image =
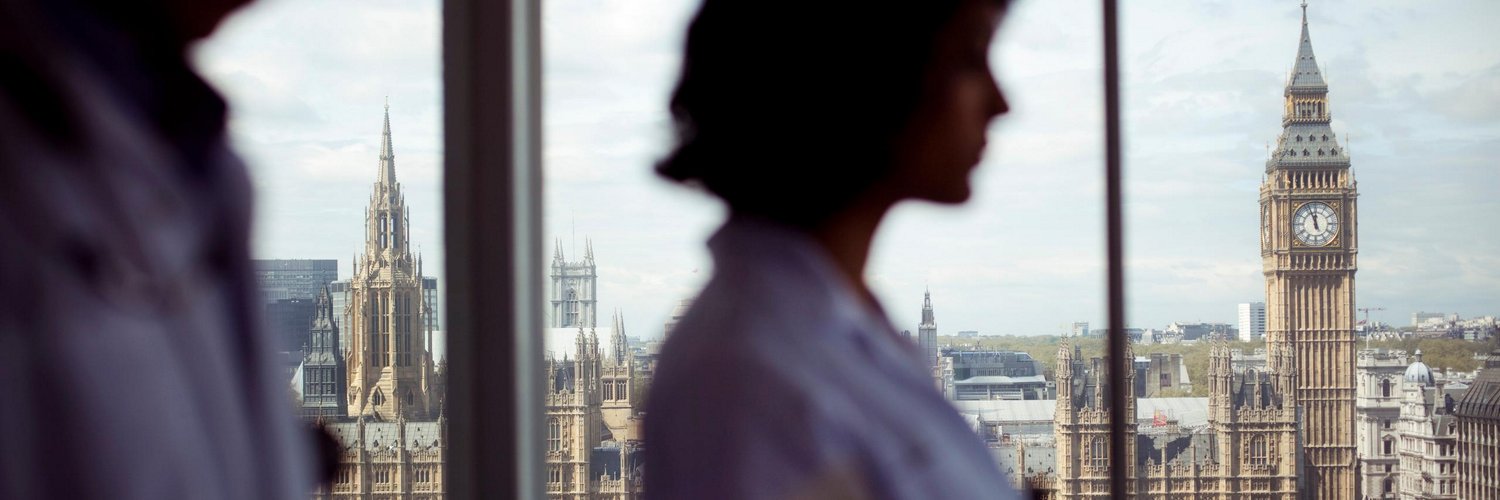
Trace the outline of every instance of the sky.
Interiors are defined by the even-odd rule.
[[[1380,308],[1370,318],[1404,326],[1414,311],[1455,312],[1465,317],[1500,314],[1500,127],[1500,41],[1488,25],[1500,16],[1500,3],[1485,1],[1315,0],[1308,9],[1312,42],[1329,87],[1334,130],[1350,152],[1360,195],[1357,307]],[[892,212],[877,237],[866,277],[898,329],[916,329],[924,290],[931,290],[940,334],[1057,334],[1074,321],[1104,322],[1103,156],[1100,16],[1096,2],[1080,0],[1018,1],[1000,28],[990,58],[1013,110],[993,123],[988,153],[973,177],[975,197],[961,208],[905,203]],[[440,6],[433,0],[262,0],[232,17],[193,54],[200,69],[230,99],[230,137],[248,162],[259,194],[254,252],[260,258],[338,258],[343,276],[362,244],[363,214],[376,173],[381,114],[389,101],[398,178],[406,190],[414,241],[431,271],[442,272]],[[1301,11],[1296,1],[1122,1],[1128,323],[1158,329],[1172,322],[1235,322],[1236,303],[1263,300],[1256,203],[1268,144],[1279,134],[1284,80],[1296,53]],[[706,195],[659,180],[650,170],[671,144],[666,106],[693,0],[557,0],[544,3],[544,231],[572,259],[592,240],[599,269],[600,321],[619,309],[631,336],[656,337],[675,303],[693,295],[713,270],[703,244],[726,213]]]

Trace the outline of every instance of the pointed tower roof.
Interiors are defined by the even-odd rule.
[[[1327,85],[1316,61],[1310,39],[1307,17],[1307,4],[1305,0],[1301,5],[1303,11],[1298,53],[1290,76],[1287,83],[1288,90],[1302,90],[1327,91]]]
[[[935,317],[931,300],[930,288],[924,292],[924,298],[922,310],[922,322],[921,327],[930,327],[935,325]]]
[[[385,185],[391,185],[396,182],[395,173],[395,167],[389,111],[388,99],[385,105],[383,127],[381,144],[379,156],[379,164],[378,183]]]

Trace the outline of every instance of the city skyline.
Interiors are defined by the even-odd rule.
[[[931,286],[940,334],[972,329],[984,334],[1055,334],[1076,320],[1102,325],[1103,271],[1097,8],[1081,2],[1020,3],[1003,26],[992,59],[1015,109],[993,127],[991,151],[974,178],[976,197],[966,207],[901,206],[877,241],[868,277],[898,329],[916,329],[923,289]],[[1500,214],[1500,203],[1485,195],[1500,186],[1500,174],[1483,162],[1500,150],[1500,99],[1487,90],[1500,83],[1500,57],[1487,44],[1480,11],[1500,8],[1474,1],[1413,8],[1393,2],[1318,1],[1309,8],[1314,40],[1333,89],[1334,130],[1349,141],[1363,199],[1359,307],[1385,307],[1371,318],[1399,325],[1414,311],[1435,310],[1469,316],[1495,314],[1500,297],[1500,235],[1474,230],[1486,214]],[[357,229],[378,155],[379,116],[385,95],[391,96],[394,134],[412,217],[412,240],[435,272],[441,267],[439,182],[441,151],[437,4],[389,1],[357,9],[267,1],[230,20],[223,35],[200,50],[198,61],[235,106],[230,130],[260,189],[256,258],[338,258],[344,274],[360,241]],[[1266,143],[1279,131],[1278,108],[1286,63],[1296,51],[1297,6],[1144,3],[1127,5],[1123,13],[1130,325],[1153,327],[1181,320],[1234,323],[1236,303],[1263,301],[1256,244],[1254,195],[1262,174]],[[580,254],[584,236],[592,239],[599,262],[599,307],[624,310],[633,335],[655,336],[677,300],[689,296],[710,271],[701,242],[724,212],[704,196],[657,181],[648,170],[669,138],[664,104],[675,70],[680,28],[695,1],[657,0],[572,8],[567,1],[548,4],[546,26],[547,241],[562,239],[569,259]],[[310,29],[322,9],[336,9],[351,22],[336,29]],[[299,22],[270,17],[277,9],[300,11]],[[579,251],[568,251],[576,229]],[[598,36],[569,37],[580,29]]]

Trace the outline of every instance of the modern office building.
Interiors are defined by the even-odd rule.
[[[1266,304],[1263,302],[1239,303],[1237,312],[1238,322],[1238,337],[1241,342],[1257,342],[1263,340],[1265,336],[1266,312]]]
[[[948,399],[954,401],[985,400],[1040,400],[1053,398],[1041,367],[1029,354],[1024,352],[989,350],[964,350],[948,348],[941,350],[937,356],[941,388]]]
[[[315,299],[325,285],[338,279],[338,260],[326,259],[257,259],[252,261],[252,267],[260,292],[261,300],[267,303],[285,299]]]

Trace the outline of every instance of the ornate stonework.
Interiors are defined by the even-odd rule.
[[[335,324],[333,306],[326,295],[319,300],[319,314],[311,338],[320,343],[312,345],[303,366],[304,387],[322,387],[305,395],[304,414],[321,422],[340,445],[340,462],[333,483],[312,493],[316,499],[344,499],[441,500],[444,489],[444,455],[447,447],[446,422],[441,416],[443,384],[432,357],[431,334],[426,317],[432,313],[423,297],[420,260],[410,252],[408,219],[400,184],[396,180],[388,106],[385,114],[377,178],[366,213],[366,248],[356,263],[348,294],[346,325]],[[347,387],[336,392],[347,397],[347,407],[328,403],[327,375],[337,375],[337,382]],[[349,345],[338,342],[340,328],[347,328]],[[340,359],[327,359],[336,352]],[[329,367],[345,367],[341,372]]]
[[[1130,456],[1118,461],[1108,456],[1109,412],[1106,401],[1107,391],[1117,386],[1106,379],[1104,361],[1096,357],[1085,363],[1077,350],[1063,346],[1059,351],[1057,408],[1054,417],[1056,472],[1030,475],[1020,483],[1037,490],[1043,498],[1110,498],[1109,473],[1113,467],[1127,467],[1131,481],[1125,498],[1222,499],[1261,499],[1292,500],[1298,497],[1298,443],[1295,374],[1234,365],[1232,351],[1219,347],[1214,348],[1207,378],[1210,388],[1208,427],[1204,429],[1184,429],[1158,422],[1151,425],[1136,422],[1134,382],[1128,379],[1121,384],[1128,391]],[[1292,355],[1290,348],[1283,347],[1267,355],[1288,364]]]
[[[1271,371],[1297,371],[1298,400],[1303,410],[1302,436],[1308,493],[1318,499],[1356,499],[1359,495],[1355,474],[1356,452],[1354,433],[1354,375],[1355,271],[1357,267],[1357,192],[1348,157],[1331,128],[1328,89],[1312,52],[1304,4],[1298,55],[1284,92],[1283,130],[1266,164],[1266,175],[1260,194],[1263,269],[1266,283],[1267,341],[1272,351],[1289,345],[1296,355],[1292,363],[1270,365]]]

